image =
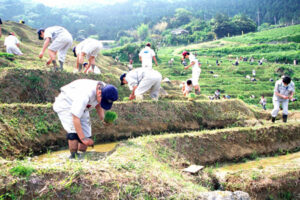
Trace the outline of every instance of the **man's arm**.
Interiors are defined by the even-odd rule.
[[[140,62],[142,62],[142,57],[140,55],[139,58]]]
[[[138,86],[134,86],[132,92],[129,97],[130,100],[133,100],[135,97],[135,90],[136,90]]]
[[[44,43],[42,50],[39,55],[39,58],[42,58],[44,53],[45,53],[45,49],[46,50],[50,43],[50,39],[51,38],[47,37]]]
[[[105,113],[103,108],[100,108],[102,107],[98,104],[95,108],[96,108],[98,116],[101,122],[102,120],[103,122],[105,115]]]
[[[283,95],[277,92],[275,92],[275,95],[281,98],[285,99],[289,99],[289,97]]]
[[[73,117],[73,121],[76,132],[78,136],[82,142],[84,144],[88,146],[90,146],[94,144],[93,140],[92,140],[89,138],[85,138],[82,128],[80,120],[80,118],[76,117],[78,116],[72,115]]]
[[[153,56],[153,60],[155,61],[156,66],[158,66],[157,60],[155,56]]]
[[[184,68],[184,69],[188,69],[189,68],[195,64],[194,60],[193,62],[190,62],[192,63]]]

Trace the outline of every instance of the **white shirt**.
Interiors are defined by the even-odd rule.
[[[189,85],[186,84],[188,83],[185,83],[185,92],[189,92],[188,93],[192,91],[193,90],[193,86],[192,83],[189,87]]]
[[[276,81],[275,85],[273,98],[278,101],[282,101],[286,100],[276,95],[275,92],[277,92],[281,94],[282,95],[287,96],[291,95],[292,91],[294,94],[295,90],[295,86],[292,80],[288,86],[285,86],[282,80],[277,80],[279,81]]]
[[[8,47],[13,46],[14,46],[20,43],[21,42],[17,39],[18,38],[12,35],[9,35],[9,36],[5,38],[4,46]]]
[[[200,71],[198,59],[196,59],[196,57],[192,54],[190,54],[189,57],[190,63],[195,62],[195,63],[192,67],[192,72]]]
[[[48,38],[48,37],[52,40],[50,41],[54,41],[60,34],[67,34],[71,35],[70,34],[65,28],[58,26],[51,26],[53,27],[46,28],[44,32],[44,39]]]
[[[156,55],[154,51],[149,47],[147,46],[143,49],[142,49],[140,53],[139,54],[139,55],[142,59],[142,64],[145,65],[152,66],[152,58]]]
[[[77,55],[81,53],[84,48],[90,48],[88,47],[92,48],[97,47],[101,48],[103,47],[102,43],[98,40],[90,38],[88,38],[79,43],[76,47],[76,53]],[[89,52],[84,52],[87,53]]]
[[[143,68],[138,68],[134,69],[126,74],[125,80],[128,82],[129,89],[132,90],[133,90],[133,87],[139,85],[139,84],[145,76],[146,70]]]
[[[72,82],[67,85],[63,86],[60,90],[64,101],[61,101],[56,112],[58,112],[61,110],[70,109],[72,114],[78,117],[79,118],[81,118],[84,112],[96,107],[98,103],[97,101],[96,94],[96,88],[98,84],[100,81],[91,80],[87,79],[80,79]]]

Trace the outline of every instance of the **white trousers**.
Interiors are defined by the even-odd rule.
[[[288,115],[288,106],[289,100],[280,101],[273,99],[273,104],[274,108],[271,113],[272,117],[276,117],[277,116],[280,109],[280,103],[282,104],[283,112],[284,115]]]
[[[145,76],[139,84],[135,92],[135,95],[138,96],[142,95],[148,91],[149,89],[150,91],[150,97],[153,99],[157,100],[159,96],[159,92],[161,84],[162,77],[160,73],[158,71],[154,70],[148,70]]]
[[[6,52],[11,54],[18,55],[23,55],[23,54],[19,48],[15,45],[11,46],[7,46],[6,48]]]
[[[197,70],[193,70],[192,73],[192,82],[193,86],[198,86],[199,84],[199,78],[201,73],[201,69]]]
[[[68,49],[72,46],[73,41],[72,36],[68,34],[64,34],[57,37],[51,44],[48,49],[54,51],[54,52],[58,52],[58,60],[62,62],[64,62],[67,54]]]
[[[59,96],[55,98],[55,101],[53,105],[53,109],[58,115],[62,125],[64,129],[67,133],[77,133],[74,126],[73,119],[73,115],[72,115],[70,106],[67,102],[63,97],[64,96],[60,95]],[[82,129],[85,136],[86,137],[91,137],[92,133],[89,111],[85,111],[80,119]]]

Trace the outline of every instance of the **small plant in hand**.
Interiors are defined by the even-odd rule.
[[[109,111],[105,113],[105,116],[104,121],[107,123],[113,123],[118,117],[117,113],[112,111]]]
[[[129,101],[130,100],[129,97],[125,97],[124,96],[123,101]]]

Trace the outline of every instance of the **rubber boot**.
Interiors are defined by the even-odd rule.
[[[287,121],[287,119],[288,115],[283,115],[283,122],[286,123]]]
[[[272,118],[272,122],[275,123],[275,119],[277,118],[273,117]]]

